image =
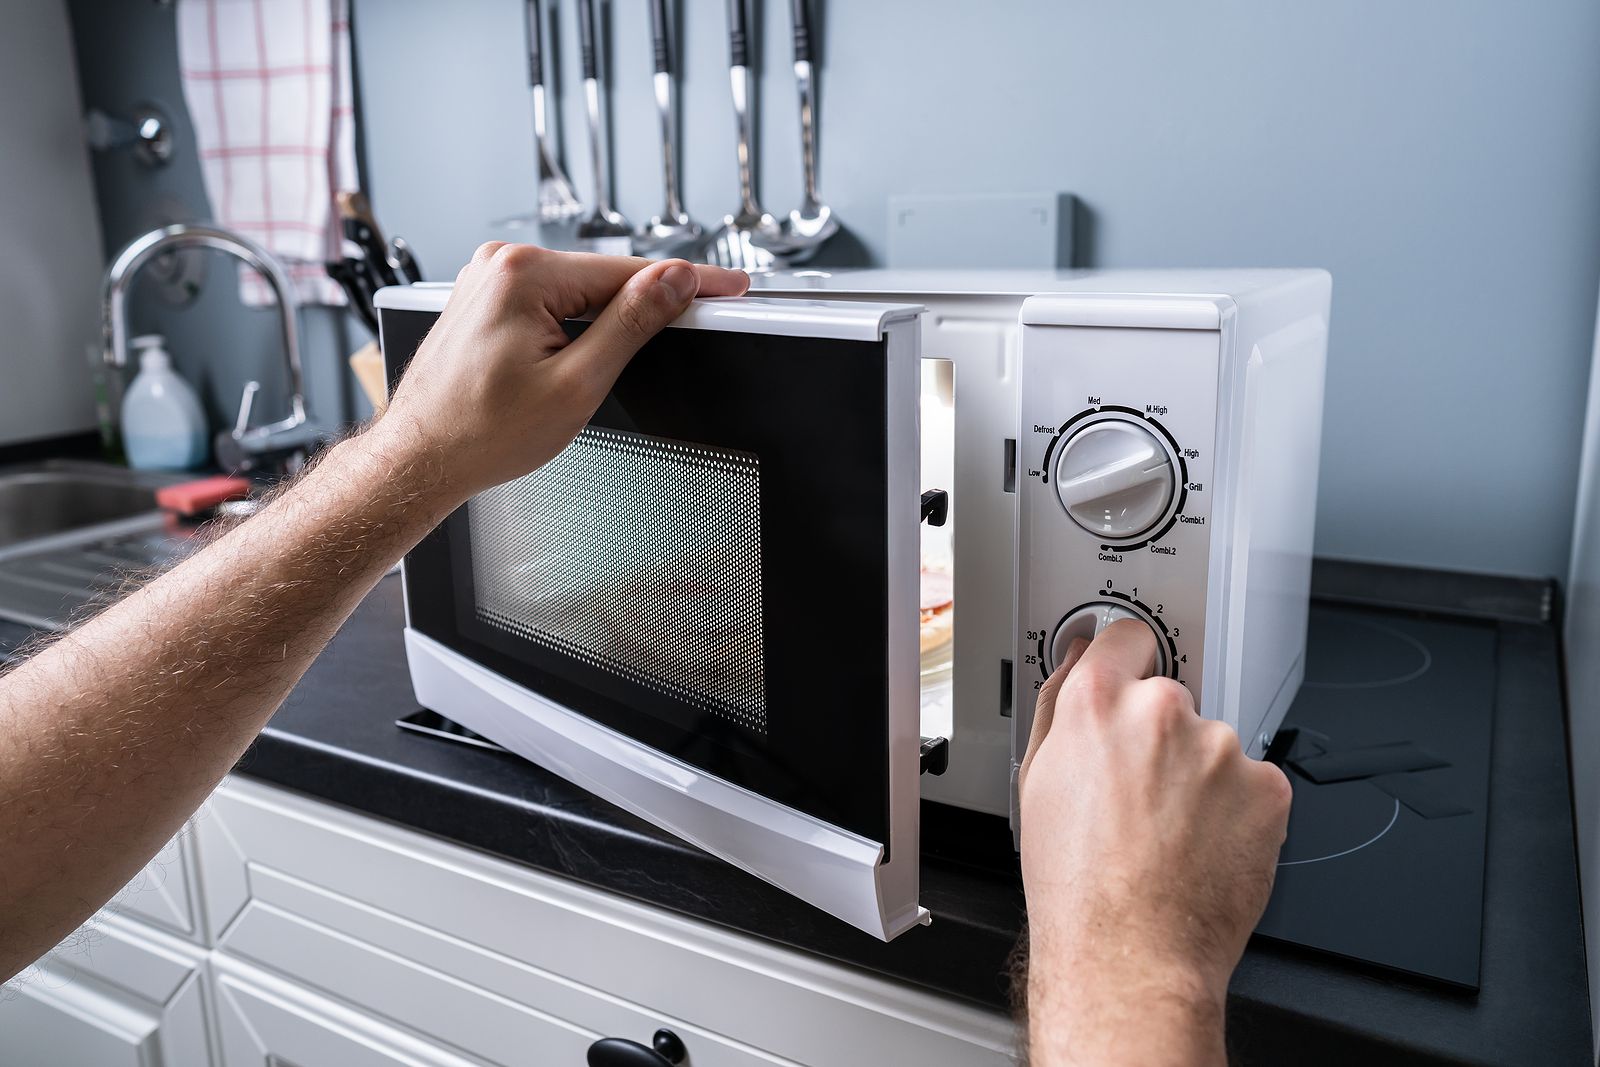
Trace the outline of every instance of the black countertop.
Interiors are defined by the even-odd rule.
[[[413,735],[396,728],[393,720],[416,709],[403,654],[400,582],[386,577],[311,669],[237,768],[250,776],[499,855],[558,875],[1000,1009],[1007,1003],[1006,963],[1022,926],[1023,902],[1016,862],[993,818],[925,804],[922,900],[936,921],[889,944],[880,943],[534,766],[504,754]],[[1553,617],[1554,587],[1548,583],[1323,561],[1315,574],[1318,600],[1364,611],[1475,619],[1495,626],[1497,660],[1480,991],[1471,994],[1257,937],[1236,971],[1230,993],[1229,1039],[1237,1063],[1591,1064],[1589,1014],[1567,762],[1559,638]],[[22,636],[0,624],[0,645]]]

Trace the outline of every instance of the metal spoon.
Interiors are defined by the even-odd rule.
[[[651,0],[650,6],[655,67],[654,80],[655,95],[662,126],[662,151],[666,209],[654,218],[635,236],[634,247],[640,254],[663,257],[679,254],[697,244],[703,236],[703,228],[688,216],[680,200],[677,171],[678,143],[676,124],[676,74],[673,67],[667,28],[668,17],[666,0]]]
[[[609,168],[601,90],[597,69],[594,0],[579,0],[579,23],[582,69],[586,99],[594,190],[594,209],[579,225],[576,234],[578,247],[584,251],[626,255],[632,252],[632,228],[621,214],[612,208],[607,191]]]
[[[767,245],[771,251],[792,263],[802,263],[814,256],[819,247],[839,230],[840,224],[828,205],[822,202],[817,190],[815,87],[810,45],[811,27],[807,0],[791,0],[794,46],[794,70],[799,101],[803,178],[803,198],[800,206],[790,212],[783,222],[779,239]]]
[[[784,235],[794,248],[790,258],[797,262],[807,259],[841,227],[838,219],[818,195],[814,77],[810,48],[811,27],[807,0],[791,0],[794,35],[794,69],[799,96],[804,190],[801,206],[790,212],[784,228]]]
[[[770,247],[782,241],[782,232],[774,217],[763,210],[757,202],[754,187],[752,148],[754,137],[752,109],[753,82],[748,64],[747,19],[744,0],[729,0],[730,79],[738,136],[737,152],[741,203],[737,212],[724,218],[722,225],[714,235],[708,250],[708,261],[722,266],[750,270],[767,270],[775,266],[776,258]]]
[[[583,213],[584,209],[553,151],[547,125],[547,103],[542,60],[542,44],[543,22],[540,0],[528,0],[526,7],[526,34],[538,174],[538,206],[534,212],[497,220],[491,225],[515,228],[541,223],[549,224],[570,221]]]

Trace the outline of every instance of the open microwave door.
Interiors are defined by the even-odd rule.
[[[885,941],[928,919],[919,903],[919,570],[918,307],[743,297],[700,302],[638,353],[575,443],[539,471],[481,494],[450,517],[405,559],[408,659],[419,702],[605,799]],[[443,305],[446,293],[413,288],[380,293],[383,341],[392,387]]]

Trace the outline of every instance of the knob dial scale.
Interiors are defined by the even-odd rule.
[[[1184,497],[1185,464],[1169,434],[1157,422],[1128,409],[1094,409],[1069,422],[1053,445],[1048,469],[1057,499],[1075,524],[1106,543],[1119,545],[1160,536],[1170,524]]]
[[[1076,638],[1091,640],[1114,622],[1131,619],[1142,623],[1150,629],[1156,640],[1156,653],[1153,674],[1176,678],[1179,655],[1172,635],[1165,623],[1149,606],[1124,594],[1107,590],[1105,596],[1115,598],[1096,600],[1081,604],[1067,612],[1047,635],[1041,635],[1039,658],[1043,675],[1047,678],[1062,661],[1072,640]]]

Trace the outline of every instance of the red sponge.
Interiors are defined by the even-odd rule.
[[[251,483],[248,479],[234,476],[217,476],[164,487],[157,491],[156,498],[160,508],[186,516],[193,516],[211,509],[224,502],[243,498],[249,495]]]

